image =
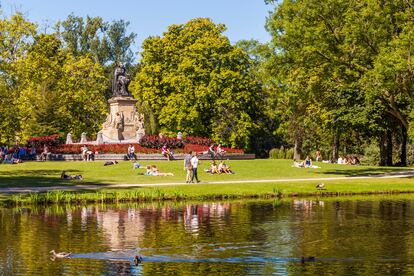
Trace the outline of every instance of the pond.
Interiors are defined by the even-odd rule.
[[[0,209],[0,275],[169,275],[173,274],[188,275],[335,275],[376,274],[403,275],[414,274],[414,197],[387,197],[298,199],[262,201],[245,201],[167,204],[125,205],[59,206]],[[52,250],[73,252],[71,258],[52,258],[48,252]],[[137,255],[143,256],[143,262],[137,266],[133,265],[133,258]],[[304,264],[301,256],[306,257]]]

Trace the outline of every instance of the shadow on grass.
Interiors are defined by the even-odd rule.
[[[410,174],[414,174],[414,170],[413,170],[409,168],[400,168],[402,167],[394,168],[382,168],[377,168],[358,169],[330,170],[322,172],[318,172],[319,174],[338,175],[353,177],[356,176],[380,176],[385,174],[390,175]]]
[[[55,169],[48,170],[43,169],[39,170],[19,170],[5,171],[1,171],[0,174],[0,180],[2,176],[7,176],[26,175],[43,175],[41,176],[48,175],[60,175],[62,172],[62,170],[53,170]],[[65,172],[72,174],[72,173],[76,173],[81,172],[78,170],[65,170]]]
[[[58,173],[39,174],[38,172],[28,175],[20,175],[14,176],[14,174],[10,173],[7,175],[0,174],[0,188],[29,187],[44,187],[63,186],[86,185],[98,185],[103,187],[109,184],[95,180],[93,181],[82,180],[84,181],[74,180],[66,180],[60,179],[60,175],[61,171],[58,171]],[[69,170],[65,172],[68,174],[75,174],[79,171],[73,170]]]

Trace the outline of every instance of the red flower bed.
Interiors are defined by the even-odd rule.
[[[29,143],[33,145],[37,148],[39,148],[43,145],[53,146],[57,146],[63,142],[60,135],[58,134],[52,134],[54,135],[35,137],[33,137],[29,139]]]
[[[89,150],[96,152],[100,154],[109,153],[122,154],[126,154],[129,144],[103,144],[101,145],[87,145]],[[50,147],[51,153],[62,154],[77,154],[81,153],[81,147],[84,145],[78,144],[63,144],[56,146]],[[208,146],[195,144],[186,144],[183,149],[174,149],[174,153],[185,153],[191,151],[200,152],[204,152],[208,150]],[[144,147],[138,144],[133,144],[136,153],[150,154],[159,153],[161,152],[159,148],[150,148]],[[238,153],[242,154],[245,152],[241,149],[221,148],[228,153]]]
[[[100,153],[100,154],[105,153],[109,153],[126,154],[128,149],[129,144],[103,144],[99,145],[87,145],[89,150]],[[81,153],[81,147],[84,145],[78,144],[66,144],[50,148],[53,153],[64,154],[77,154]],[[134,148],[135,148],[135,152],[140,153],[148,154],[153,153],[160,153],[159,149],[156,149],[143,147],[138,144],[133,144]]]
[[[194,151],[199,153],[204,152],[205,152],[208,150],[209,146],[196,144],[186,144],[184,148],[184,152]],[[223,146],[222,149],[223,150],[227,153],[235,153],[244,154],[244,150],[240,149],[224,148]]]
[[[186,136],[188,137],[185,137],[184,142],[186,144],[202,145],[210,147],[209,146],[212,144],[218,144],[213,140],[209,138],[199,137]]]
[[[168,148],[173,149],[183,148],[184,144],[183,140],[175,138],[171,138],[165,137],[161,138],[158,136],[153,136],[145,135],[145,136],[141,138],[140,143],[141,146],[149,148],[160,148],[164,145],[167,145]]]

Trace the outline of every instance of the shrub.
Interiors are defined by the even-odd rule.
[[[281,159],[285,159],[285,150],[283,146],[279,149],[278,158]]]
[[[290,159],[292,160],[294,156],[294,149],[292,148],[288,148],[290,149],[287,149],[285,153],[285,157],[286,159]]]
[[[270,150],[269,153],[269,158],[272,159],[277,159],[279,154],[279,149],[275,148],[274,148]]]
[[[364,155],[361,159],[360,161],[365,165],[379,165],[380,159],[380,153],[378,145],[374,143],[370,143],[364,150]]]

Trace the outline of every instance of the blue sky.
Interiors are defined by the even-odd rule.
[[[216,23],[223,23],[228,27],[225,33],[232,43],[242,39],[256,39],[263,43],[269,41],[270,37],[264,28],[266,18],[271,7],[264,4],[264,0],[151,0],[80,0],[0,0],[4,14],[7,15],[19,11],[26,15],[31,21],[37,22],[43,31],[47,26],[52,26],[59,20],[65,19],[71,13],[80,16],[101,16],[104,20],[109,21],[120,19],[124,19],[130,22],[129,31],[137,33],[137,38],[133,50],[139,49],[142,42],[147,36],[162,35],[169,25],[184,23],[193,18],[200,17],[209,17]]]

